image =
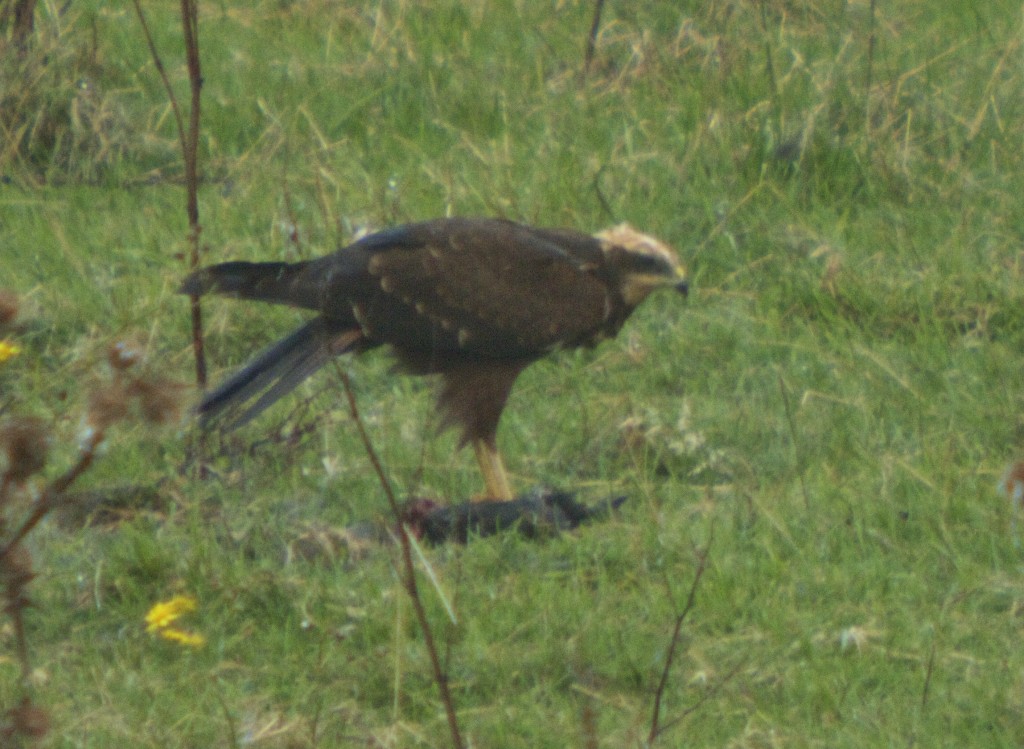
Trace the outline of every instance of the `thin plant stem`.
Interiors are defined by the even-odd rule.
[[[676,616],[667,654],[665,658],[665,663],[655,693],[651,722],[647,742],[648,746],[652,745],[657,738],[665,729],[661,724],[661,712],[663,699],[676,653],[683,625],[695,605],[697,591],[707,566],[710,547],[713,535],[706,546],[697,553],[697,565],[685,604]]]
[[[189,263],[192,270],[198,268],[200,261],[200,232],[197,190],[198,182],[198,142],[200,122],[200,97],[202,81],[198,43],[198,12],[196,0],[181,0],[181,11],[191,98],[188,127],[187,130],[178,100],[154,41],[139,0],[132,1],[154,63],[168,96],[177,128],[184,165],[187,197],[186,208],[189,225]],[[196,370],[197,387],[205,390],[207,383],[207,371],[202,329],[202,313],[199,295],[193,295],[191,299],[192,340]]]
[[[584,78],[588,74],[595,54],[597,38],[600,28],[601,18],[605,0],[596,0],[595,5],[594,12],[585,50],[583,70]]]
[[[188,133],[182,137],[187,197],[187,211],[189,223],[190,270],[198,269],[200,262],[200,243],[201,227],[199,221],[198,196],[198,145],[200,126],[202,77],[201,73],[198,36],[198,0],[181,0],[181,11],[191,100]],[[192,295],[191,300],[192,341],[196,368],[197,385],[203,390],[207,384],[207,369],[205,359],[201,304],[199,295]]]
[[[422,633],[434,676],[446,714],[454,749],[463,749],[464,745],[446,674],[442,666],[431,627],[424,608],[416,580],[412,546],[406,526],[402,521],[402,513],[393,489],[361,418],[349,377],[341,367],[336,365],[344,388],[350,412],[365,450],[382,487],[397,525],[397,535],[400,543],[403,566],[403,586],[409,596]]]
[[[93,430],[80,450],[78,461],[63,474],[46,487],[34,504],[31,512],[23,523],[0,550],[0,560],[5,559],[11,552],[36,526],[53,508],[66,491],[92,464],[98,447],[106,436],[103,430]]]

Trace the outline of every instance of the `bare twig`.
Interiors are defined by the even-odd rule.
[[[601,17],[605,0],[596,0],[593,17],[586,45],[585,52],[583,70],[584,78],[588,75],[596,49],[596,44],[601,22]]]
[[[699,709],[722,689],[740,670],[745,665],[746,661],[740,661],[735,665],[713,686],[705,690],[700,697],[692,704],[687,707],[682,713],[672,720],[662,725],[658,733],[659,736],[682,721],[687,717]]]
[[[7,746],[6,741],[20,735],[30,735],[37,730],[46,733],[46,713],[32,704],[27,692],[32,671],[24,615],[24,611],[32,605],[28,593],[28,586],[35,577],[30,554],[21,543],[25,538],[65,495],[66,490],[92,465],[97,449],[104,439],[103,429],[93,429],[80,449],[77,462],[63,474],[46,486],[30,508],[28,516],[13,534],[6,535],[7,525],[6,520],[0,517],[0,529],[5,543],[0,551],[0,579],[3,589],[3,611],[11,621],[17,657],[20,664],[22,689],[26,690],[19,707],[13,710],[23,712],[26,717],[38,722],[38,728],[19,726],[17,720],[0,731],[0,745]],[[11,480],[11,473],[8,469],[0,483],[0,505],[6,505],[16,482]],[[35,468],[42,469],[42,462]],[[15,711],[7,711],[10,716]]]
[[[182,153],[186,152],[185,128],[177,98],[172,87],[150,31],[141,7],[140,0],[133,0],[134,7],[145,37],[155,66],[167,92],[172,111],[176,121]]]
[[[198,17],[197,0],[181,0],[181,11],[191,98],[188,128],[186,128],[179,103],[148,26],[139,0],[132,1],[149,48],[151,56],[168,96],[177,127],[184,165],[187,196],[186,210],[189,223],[190,269],[198,269],[200,258],[200,232],[197,191],[198,179],[197,167],[200,114],[200,95],[202,82],[198,44]],[[197,384],[201,390],[206,388],[207,376],[202,330],[202,314],[199,296],[191,296],[192,335]]]
[[[105,438],[104,430],[93,429],[79,451],[78,460],[63,474],[47,486],[35,502],[29,515],[18,529],[7,541],[0,551],[0,561],[5,560],[20,543],[56,505],[66,491],[92,464],[99,446]]]
[[[926,710],[930,694],[930,688],[933,675],[936,650],[936,643],[933,638],[927,663],[925,667],[925,676],[923,684],[920,705],[920,710],[922,714]],[[918,731],[912,728],[907,739],[906,746],[910,749],[918,745]]]
[[[712,531],[705,547],[697,552],[697,565],[685,604],[676,617],[663,669],[656,689],[650,727],[647,742],[648,746],[652,745],[657,738],[668,726],[661,726],[661,707],[680,637],[683,624],[695,605],[697,590],[707,566],[709,552],[713,537]],[[678,719],[671,724],[677,723]]]
[[[351,414],[364,447],[385,494],[396,522],[403,562],[403,586],[412,602],[430,660],[434,676],[446,713],[453,744],[456,749],[463,749],[464,745],[446,674],[442,666],[431,627],[424,608],[416,580],[412,546],[406,527],[402,520],[402,512],[390,482],[387,477],[377,453],[361,419],[350,380],[345,370],[336,364],[336,368],[342,381]]]
[[[28,741],[42,738],[50,730],[48,713],[33,703],[29,695],[32,671],[24,613],[32,604],[28,588],[35,576],[31,556],[23,541],[57,505],[76,501],[67,490],[92,466],[109,427],[128,416],[130,401],[136,401],[142,418],[152,423],[169,419],[174,407],[171,384],[157,378],[147,379],[124,374],[138,361],[138,352],[122,341],[108,348],[108,361],[113,371],[113,380],[90,393],[85,433],[80,439],[77,460],[61,474],[47,483],[23,513],[16,496],[28,495],[27,480],[43,471],[47,463],[49,436],[45,423],[39,418],[18,417],[0,422],[0,459],[6,464],[0,475],[0,598],[3,612],[10,621],[17,657],[21,667],[21,700],[18,705],[3,712],[0,721],[0,747],[28,745]],[[16,312],[16,306],[10,303],[6,315],[8,323]],[[11,516],[24,517],[12,532]]]
[[[188,134],[182,136],[187,196],[187,211],[189,222],[190,270],[198,269],[200,262],[200,241],[201,227],[199,221],[198,198],[198,145],[200,126],[200,97],[202,82],[198,41],[198,0],[181,0],[181,11],[191,98]],[[204,390],[207,383],[207,371],[205,359],[200,296],[192,295],[191,300],[192,337],[196,371],[197,385]]]

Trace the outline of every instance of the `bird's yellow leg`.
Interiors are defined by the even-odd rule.
[[[484,480],[488,499],[511,500],[513,496],[501,457],[497,450],[481,440],[474,440],[473,446]]]

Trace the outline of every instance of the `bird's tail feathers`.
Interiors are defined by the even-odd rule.
[[[206,267],[196,271],[186,278],[179,290],[181,294],[198,295],[212,293],[246,299],[285,304],[310,308],[317,304],[320,295],[306,286],[303,273],[307,264],[303,262],[294,263],[278,262],[254,262],[233,261]]]
[[[236,411],[255,398],[253,402],[238,413],[226,427],[232,429],[249,422],[284,395],[291,391],[333,357],[354,350],[362,336],[359,330],[331,330],[322,318],[315,318],[266,349],[245,367],[206,395],[197,408],[202,423],[207,424],[223,414]]]

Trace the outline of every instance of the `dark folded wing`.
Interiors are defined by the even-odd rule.
[[[600,277],[603,258],[597,242],[589,236],[569,231],[539,230],[505,221],[464,219],[413,224],[391,233],[392,244],[380,239],[365,249],[369,255],[365,268],[375,285],[374,295],[359,309],[372,336],[375,325],[386,332],[386,341],[400,335],[401,321],[393,319],[396,315],[424,317],[449,334],[445,340],[464,352],[491,357],[523,356],[588,342],[599,332],[610,311],[609,290]],[[416,341],[399,341],[400,345],[413,346]],[[436,340],[423,344],[438,345]]]

